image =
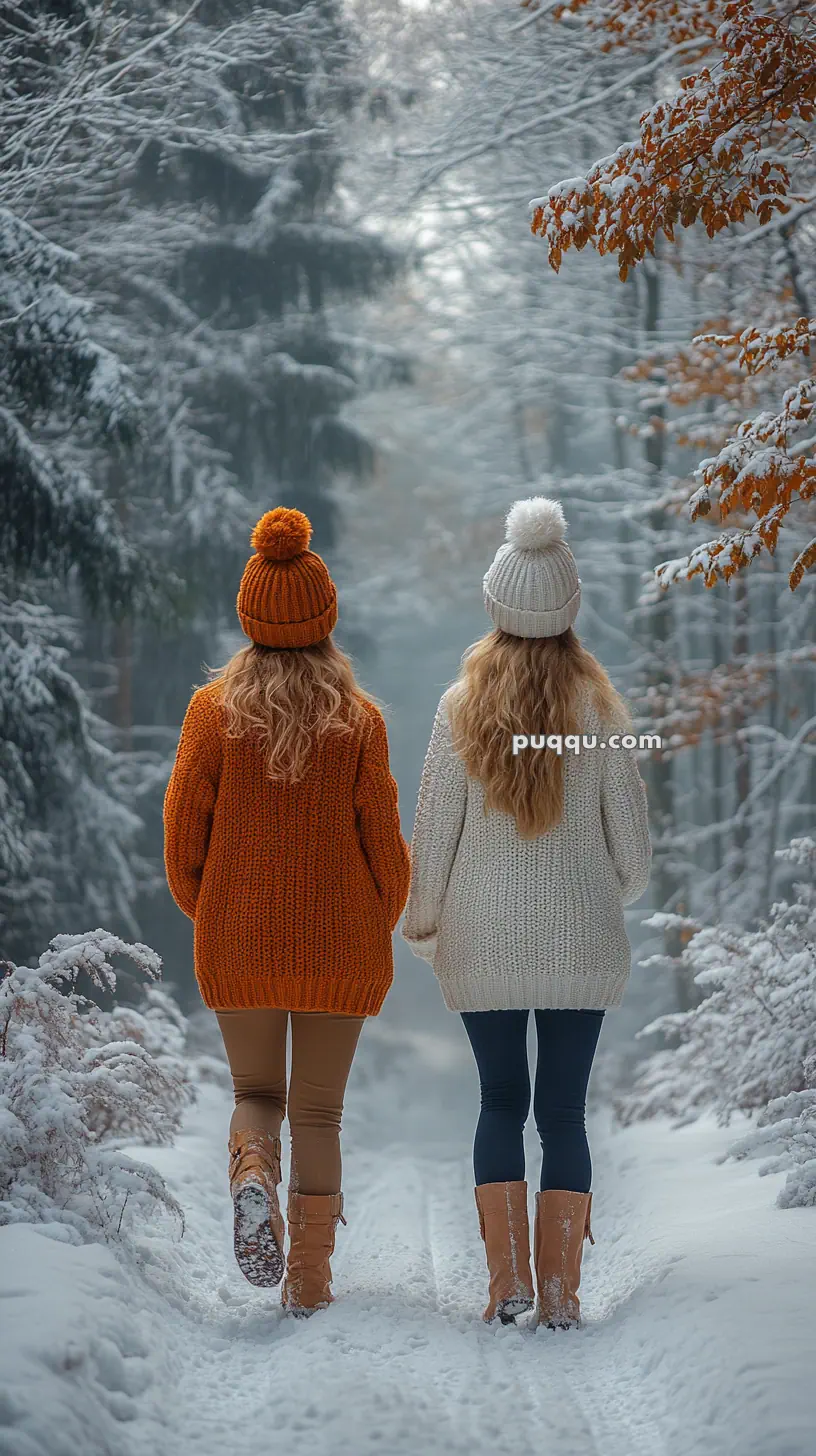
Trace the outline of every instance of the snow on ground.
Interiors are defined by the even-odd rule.
[[[0,1456],[260,1456],[272,1451],[317,1456],[473,1456],[506,1447],[530,1456],[812,1456],[816,1449],[816,1395],[811,1370],[816,1324],[816,1225],[812,1211],[774,1208],[780,1178],[759,1179],[755,1165],[716,1163],[733,1134],[705,1122],[673,1132],[663,1123],[614,1130],[602,1114],[594,1118],[596,1248],[587,1248],[583,1288],[586,1329],[567,1333],[485,1327],[480,1320],[486,1281],[468,1161],[475,1084],[462,1041],[398,1033],[370,1023],[347,1099],[345,1178],[348,1227],[339,1229],[335,1273],[336,1305],[306,1322],[281,1317],[277,1296],[245,1284],[231,1258],[224,1148],[231,1101],[224,1087],[207,1082],[175,1148],[149,1150],[187,1211],[184,1238],[169,1222],[143,1231],[134,1258],[60,1242],[58,1228],[10,1227],[0,1230],[0,1290],[6,1335],[0,1390]]]

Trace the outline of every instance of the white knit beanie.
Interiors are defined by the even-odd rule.
[[[484,578],[484,601],[487,612],[497,627],[510,634],[526,638],[540,638],[557,635],[567,630],[575,620],[580,604],[580,584],[576,562],[565,540],[566,522],[560,502],[539,496],[515,502],[506,517],[506,542],[501,546]]]

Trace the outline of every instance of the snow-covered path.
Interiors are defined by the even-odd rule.
[[[206,1083],[176,1148],[149,1150],[188,1212],[184,1239],[171,1238],[167,1228],[146,1230],[140,1239],[140,1266],[121,1269],[108,1249],[74,1250],[27,1228],[4,1230],[18,1252],[5,1306],[21,1332],[8,1375],[17,1400],[6,1409],[0,1396],[0,1453],[37,1456],[265,1456],[269,1451],[320,1456],[475,1456],[505,1447],[526,1456],[813,1456],[816,1398],[806,1373],[816,1331],[813,1217],[809,1210],[776,1211],[776,1180],[759,1180],[754,1165],[714,1165],[729,1135],[706,1124],[672,1133],[662,1124],[621,1131],[595,1121],[596,1248],[587,1248],[583,1293],[587,1327],[567,1334],[482,1325],[485,1273],[474,1205],[467,1143],[474,1091],[453,1043],[418,1037],[412,1045],[372,1026],[347,1102],[344,1173],[349,1227],[338,1229],[334,1307],[306,1322],[282,1317],[277,1296],[246,1285],[232,1262],[223,1148],[231,1103],[225,1088]]]
[[[478,1317],[485,1278],[481,1245],[474,1231],[473,1197],[466,1162],[446,1164],[393,1150],[386,1159],[371,1153],[350,1156],[346,1182],[351,1223],[340,1234],[334,1274],[339,1299],[326,1319],[300,1323],[268,1314],[270,1300],[246,1294],[224,1262],[229,1238],[229,1212],[191,1231],[210,1264],[210,1315],[198,1328],[175,1393],[178,1416],[175,1447],[211,1456],[230,1450],[231,1433],[243,1426],[248,1452],[262,1452],[272,1424],[284,1449],[379,1456],[389,1452],[470,1453],[489,1450],[512,1430],[514,1448],[523,1455],[547,1449],[563,1453],[661,1455],[663,1447],[646,1412],[632,1407],[630,1384],[623,1390],[612,1347],[596,1338],[581,1352],[554,1337],[515,1329],[484,1329]]]

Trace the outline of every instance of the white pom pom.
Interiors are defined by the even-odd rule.
[[[539,496],[514,502],[509,512],[506,521],[506,541],[515,548],[521,550],[543,550],[564,539],[566,534],[566,522],[560,502]]]

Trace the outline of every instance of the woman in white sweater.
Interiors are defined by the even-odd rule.
[[[580,583],[559,502],[536,498],[515,503],[508,516],[506,539],[484,579],[484,602],[495,627],[466,653],[459,678],[440,701],[423,772],[412,844],[412,884],[402,933],[414,951],[432,964],[449,1010],[461,1013],[478,1064],[482,1108],[473,1146],[476,1200],[491,1282],[485,1319],[510,1320],[533,1306],[523,1132],[531,1096],[526,1040],[529,1011],[535,1012],[538,1046],[533,1108],[543,1154],[533,1239],[539,1321],[554,1328],[579,1324],[578,1288],[583,1240],[590,1238],[591,1166],[584,1121],[588,1080],[605,1010],[621,1003],[632,963],[622,907],[643,895],[651,861],[645,792],[632,749],[616,746],[631,727],[626,707],[597,660],[582,647],[572,627],[580,602]]]

